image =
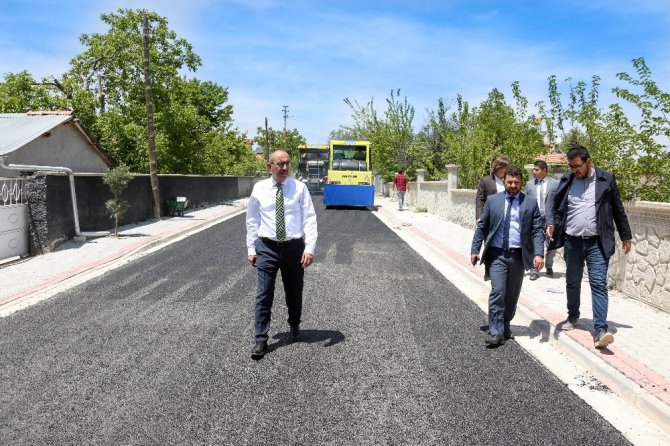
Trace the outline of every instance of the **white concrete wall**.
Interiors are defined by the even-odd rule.
[[[624,255],[617,233],[617,249],[615,254],[610,260],[608,284],[611,288],[619,290],[629,296],[662,310],[670,312],[670,239],[670,203],[635,201],[624,203],[633,235],[631,254]],[[475,200],[476,190],[449,188],[450,184],[454,185],[458,183],[453,178],[448,181],[424,181],[410,182],[408,191],[405,196],[405,204],[410,207],[426,208],[430,212],[474,231],[475,221]],[[385,195],[393,197],[394,193],[392,183],[386,183]],[[556,262],[562,262],[562,248],[556,255]]]
[[[72,123],[64,123],[52,129],[47,135],[40,136],[14,152],[7,155],[6,160],[7,164],[41,165],[70,168],[76,173],[105,173],[110,169],[105,162],[93,148],[89,145],[87,140]],[[0,177],[18,177],[19,171],[11,171],[0,168]]]

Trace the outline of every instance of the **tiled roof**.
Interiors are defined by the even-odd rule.
[[[567,165],[568,161],[566,155],[562,153],[552,152],[542,155],[538,156],[536,159],[540,160],[544,160],[547,164],[552,165]]]
[[[568,161],[566,155],[559,150],[554,148],[556,147],[552,143],[545,144],[547,148],[547,153],[541,155],[536,158],[538,160],[544,160],[547,164],[552,165],[567,165]]]

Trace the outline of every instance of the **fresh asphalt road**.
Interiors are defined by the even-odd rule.
[[[302,343],[289,344],[283,293],[278,283],[269,353],[260,362],[251,359],[255,270],[246,263],[243,216],[239,216],[142,257],[32,307],[0,319],[0,444],[176,444],[285,445],[464,444],[529,445],[628,444],[627,440],[513,341],[497,349],[485,349],[480,327],[486,316],[368,210],[324,210],[315,196],[320,234],[315,262],[306,272]]]

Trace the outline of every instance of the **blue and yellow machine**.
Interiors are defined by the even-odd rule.
[[[326,207],[331,206],[342,206],[369,207],[374,205],[374,187],[372,183],[372,174],[370,160],[370,141],[355,141],[333,140],[330,143],[330,153],[328,174],[326,183],[324,187],[323,203]]]

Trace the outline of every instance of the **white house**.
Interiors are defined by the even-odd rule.
[[[41,166],[66,167],[70,169],[75,173],[103,173],[108,171],[111,165],[111,161],[86,132],[70,111],[34,111],[36,112],[0,114],[0,156],[5,157],[5,164],[37,165]],[[0,177],[16,177],[21,172],[0,168]]]

